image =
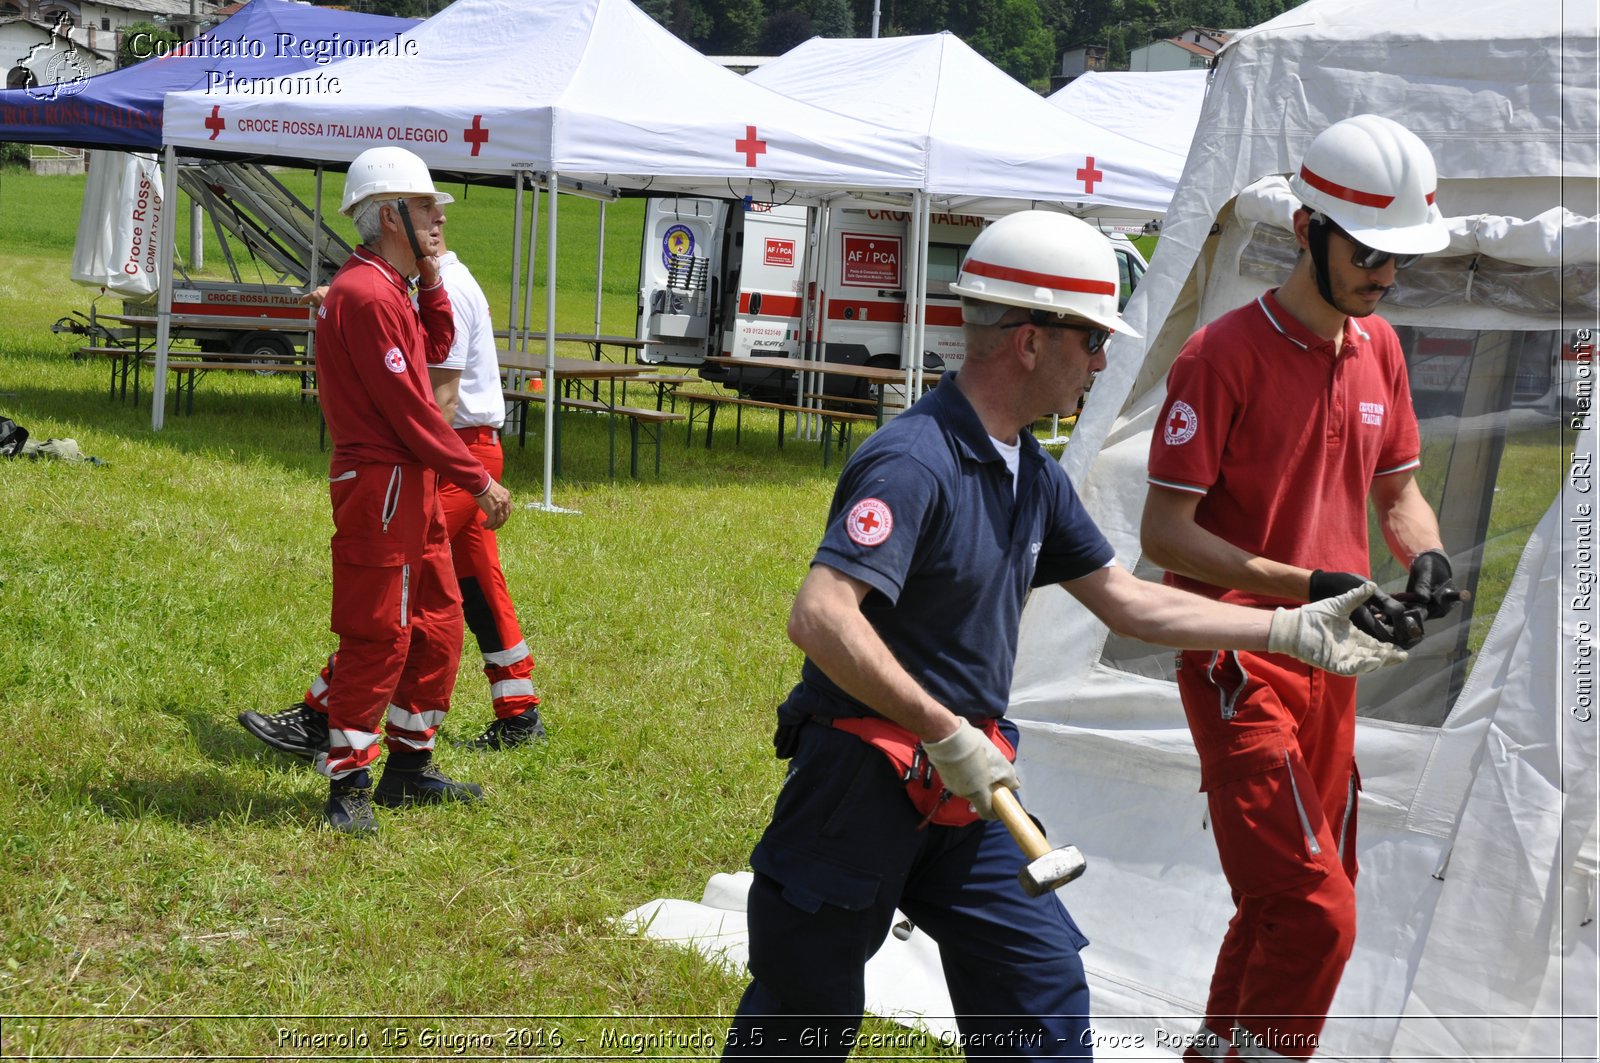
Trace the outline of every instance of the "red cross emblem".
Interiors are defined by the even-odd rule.
[[[474,115],[471,126],[463,132],[463,139],[471,144],[471,156],[478,157],[481,146],[489,140],[489,132],[481,126],[482,115]]]
[[[893,516],[887,504],[876,498],[867,498],[858,502],[853,506],[845,520],[847,534],[852,541],[863,546],[877,546],[888,539],[893,527]]]
[[[225,127],[225,120],[220,117],[220,106],[214,104],[211,115],[204,120],[204,126],[212,131],[209,140],[215,140],[219,134]]]
[[[1086,194],[1093,194],[1095,184],[1104,180],[1104,172],[1096,168],[1094,156],[1087,156],[1084,166],[1076,171],[1076,177],[1084,183]]]
[[[1172,404],[1163,431],[1165,444],[1173,446],[1182,445],[1194,437],[1198,426],[1198,418],[1193,408],[1179,399]]]
[[[756,156],[766,153],[767,149],[766,141],[757,139],[757,126],[747,124],[745,138],[735,142],[736,152],[746,155],[745,165],[752,168],[756,166]]]

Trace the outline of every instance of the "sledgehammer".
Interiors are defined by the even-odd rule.
[[[1086,871],[1086,862],[1080,850],[1070,845],[1053,850],[1037,826],[1024,810],[1011,790],[1003,786],[996,786],[991,795],[992,803],[999,818],[1006,826],[1029,862],[1018,874],[1018,882],[1028,896],[1036,897],[1072,882]]]

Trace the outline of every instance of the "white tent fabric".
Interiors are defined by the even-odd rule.
[[[1449,536],[1506,495],[1531,491],[1533,515],[1516,533],[1515,571],[1472,621],[1488,632],[1475,652],[1435,629],[1406,666],[1366,678],[1356,746],[1362,777],[1358,938],[1317,1057],[1329,1059],[1596,1059],[1594,630],[1593,421],[1572,433],[1566,411],[1588,411],[1593,369],[1573,348],[1593,339],[1600,216],[1600,38],[1594,5],[1570,0],[1530,6],[1505,0],[1314,0],[1238,37],[1222,54],[1157,252],[1125,315],[1148,340],[1117,336],[1063,461],[1125,565],[1137,563],[1148,443],[1171,360],[1193,329],[1273,284],[1294,254],[1282,225],[1293,207],[1282,179],[1320,129],[1355,112],[1387,113],[1417,132],[1437,157],[1452,246],[1408,271],[1383,312],[1413,345],[1466,343],[1479,391],[1510,398],[1523,368],[1553,372],[1548,394],[1493,406],[1472,389],[1451,410],[1420,409],[1427,443],[1466,454],[1433,483]],[[1199,1020],[1213,958],[1231,907],[1206,823],[1195,755],[1163,651],[1122,646],[1064,591],[1037,592],[1026,612],[1010,713],[1021,726],[1023,798],[1059,839],[1085,851],[1090,871],[1062,894],[1094,943],[1083,955],[1095,994],[1095,1032],[1141,1045],[1146,1059],[1174,1057]],[[1443,722],[1381,717],[1413,688],[1438,688]],[[1479,529],[1458,568],[1477,577],[1499,545]],[[1549,464],[1498,464],[1514,446],[1533,446]],[[1447,680],[1470,658],[1472,673],[1452,697]],[[1564,424],[1578,452],[1569,459],[1558,441]],[[1421,374],[1412,372],[1413,392],[1434,403]],[[1506,351],[1540,354],[1513,366]],[[1483,467],[1526,480],[1484,478]]]
[[[1597,180],[1596,14],[1593,5],[1427,0],[1400,7],[1378,0],[1315,0],[1239,37],[1221,56],[1153,265],[1126,312],[1148,340],[1118,338],[1063,460],[1126,564],[1136,562],[1149,432],[1162,402],[1166,369],[1191,331],[1274,283],[1261,249],[1282,242],[1293,204],[1283,178],[1318,131],[1353,112],[1384,112],[1416,131],[1437,157],[1452,246],[1407,274],[1383,313],[1420,343],[1435,335],[1477,335],[1477,357],[1530,333],[1553,337],[1593,323]],[[1562,524],[1571,494],[1554,468],[1537,486],[1550,510],[1533,534],[1467,680],[1441,727],[1364,717],[1356,729],[1362,781],[1358,939],[1320,1055],[1484,1059],[1519,1053],[1554,1058],[1594,1058],[1593,1019],[1575,1028],[1561,1018],[1594,1013],[1595,933],[1585,898],[1592,896],[1595,753],[1593,728],[1568,716],[1575,626],[1594,622],[1562,585],[1594,562]],[[1036,594],[1026,616],[1012,712],[1023,719],[1034,809],[1050,823],[1070,824],[1092,867],[1070,903],[1097,943],[1085,960],[1119,990],[1098,1006],[1130,1015],[1198,1011],[1229,903],[1204,823],[1195,760],[1173,684],[1108,657],[1108,633],[1063,592]],[[1555,425],[1559,408],[1530,405],[1476,418],[1423,415],[1424,439],[1439,443]],[[1409,684],[1434,683],[1440,650],[1425,643],[1407,666],[1362,682],[1381,709]],[[1443,481],[1441,507],[1459,511],[1480,480]],[[1495,271],[1515,277],[1500,298],[1476,287]],[[1478,540],[1460,563],[1476,572],[1491,545]],[[1106,1020],[1148,1034],[1152,1019]],[[1561,988],[1588,987],[1576,1011]],[[1130,912],[1129,896],[1154,901]],[[1576,438],[1592,454],[1592,432]],[[1541,302],[1541,282],[1558,294]]]
[[[192,150],[255,153],[295,160],[347,161],[370,146],[397,143],[419,154],[431,168],[464,173],[556,172],[626,186],[772,199],[772,181],[816,189],[911,189],[920,183],[922,156],[920,137],[811,107],[755,85],[705,59],[626,0],[575,0],[529,5],[507,0],[460,0],[397,40],[387,53],[351,58],[322,67],[315,91],[296,90],[298,76],[232,86],[229,91],[173,93],[167,97],[163,126],[165,143]]]
[[[345,163],[373,145],[400,144],[417,153],[433,170],[455,174],[540,175],[613,187],[786,201],[848,190],[907,191],[921,187],[925,160],[920,137],[826,111],[756,86],[698,54],[627,0],[556,0],[531,6],[507,0],[457,0],[438,15],[389,42],[382,51],[329,64],[315,73],[233,82],[222,92],[169,93],[164,104],[163,141],[169,148],[273,158],[300,165],[313,161]],[[546,373],[553,373],[555,354],[554,254],[547,258]],[[545,404],[545,510],[557,509],[552,500],[555,404]],[[158,330],[155,388],[164,386],[166,331]],[[153,404],[152,425],[161,427],[164,410]],[[554,244],[555,198],[546,220]]]
[[[746,80],[831,110],[861,116],[927,138],[927,180],[921,187],[950,209],[986,214],[979,198],[1022,200],[1000,209],[1007,212],[1031,202],[1072,204],[1075,213],[1111,212],[1123,217],[1155,217],[1166,211],[1176,175],[1168,150],[1143,143],[1064,113],[999,69],[951,33],[871,39],[812,39],[746,75]]]
[[[1169,169],[1162,171],[1175,191],[1198,121],[1210,74],[1209,69],[1150,72],[1087,72],[1046,98],[1050,103],[1092,126],[1111,131],[1164,153]]]
[[[71,267],[71,279],[77,283],[106,288],[127,296],[144,297],[159,288],[158,254],[160,225],[164,215],[163,179],[155,158],[127,152],[92,150]]]

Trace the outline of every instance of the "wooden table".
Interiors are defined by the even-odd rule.
[[[218,328],[231,330],[268,328],[292,332],[310,332],[315,327],[309,306],[304,317],[256,315],[189,314],[174,309],[170,316],[171,324],[185,326],[214,325]],[[97,313],[98,320],[114,321],[137,328],[153,328],[159,323],[159,314],[125,315]]]
[[[602,360],[603,351],[607,346],[623,350],[623,361],[628,361],[629,352],[641,351],[652,342],[630,336],[559,332],[553,336],[557,343],[580,343],[590,345],[593,351],[593,360]],[[542,347],[547,337],[546,332],[538,331],[525,333],[508,330],[495,330],[495,336],[502,340],[521,339],[525,334],[530,344],[528,355],[542,355]],[[535,341],[541,346],[538,352],[530,348]],[[523,352],[511,352],[520,357]]]
[[[122,399],[127,398],[130,369],[134,380],[134,402],[138,401],[142,358],[153,354],[158,315],[95,313],[95,324],[111,323],[132,328],[132,343],[126,346],[87,346],[79,350],[79,356],[106,357],[111,363],[111,397],[117,398],[119,379]],[[302,328],[295,320],[260,316],[224,315],[200,315],[173,313],[170,320],[175,329],[209,328],[218,331],[271,331],[291,335],[308,335],[315,328],[308,321]],[[169,351],[169,358],[213,362],[241,359],[255,359],[273,366],[287,359],[296,360],[300,355],[267,355],[259,352]],[[191,372],[188,383],[191,410],[194,377]],[[173,336],[168,339],[187,339],[193,343],[193,337]],[[204,368],[222,368],[208,365]]]
[[[309,306],[305,317],[276,317],[264,315],[233,315],[187,314],[174,310],[170,316],[170,328],[175,329],[209,328],[219,331],[273,331],[292,335],[307,336],[314,332],[315,325]],[[142,336],[145,330],[155,330],[159,323],[159,315],[135,315],[97,314],[97,320],[116,322],[134,328],[136,346],[142,345]]]
[[[545,382],[545,402],[564,402],[557,391],[563,381],[589,381],[593,386],[594,400],[583,405],[599,407],[608,414],[608,449],[609,469],[614,475],[616,415],[621,408],[616,401],[616,382],[648,373],[654,368],[643,364],[557,356],[553,363],[553,377]],[[545,379],[548,367],[546,356],[541,352],[499,351],[498,356],[500,368],[514,390],[520,390],[520,384],[528,378]],[[519,438],[525,441],[525,425],[526,406],[524,402],[519,417]],[[608,398],[600,399],[599,384],[603,380],[609,382]],[[555,441],[556,453],[552,455],[554,465],[559,469],[559,434]],[[635,436],[633,463],[636,472],[637,440]],[[577,402],[566,400],[568,408],[581,408]]]

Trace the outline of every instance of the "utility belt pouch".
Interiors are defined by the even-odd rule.
[[[782,760],[790,759],[797,753],[800,737],[800,732],[805,722],[779,722],[773,736],[773,742],[776,758]]]
[[[828,719],[816,718],[820,722],[850,733],[872,745],[886,756],[905,786],[909,799],[924,818],[918,828],[929,824],[958,827],[969,825],[980,818],[970,803],[947,790],[915,734],[883,717],[840,717]],[[1016,750],[1000,729],[998,718],[989,718],[976,725],[1010,762],[1015,760]]]

